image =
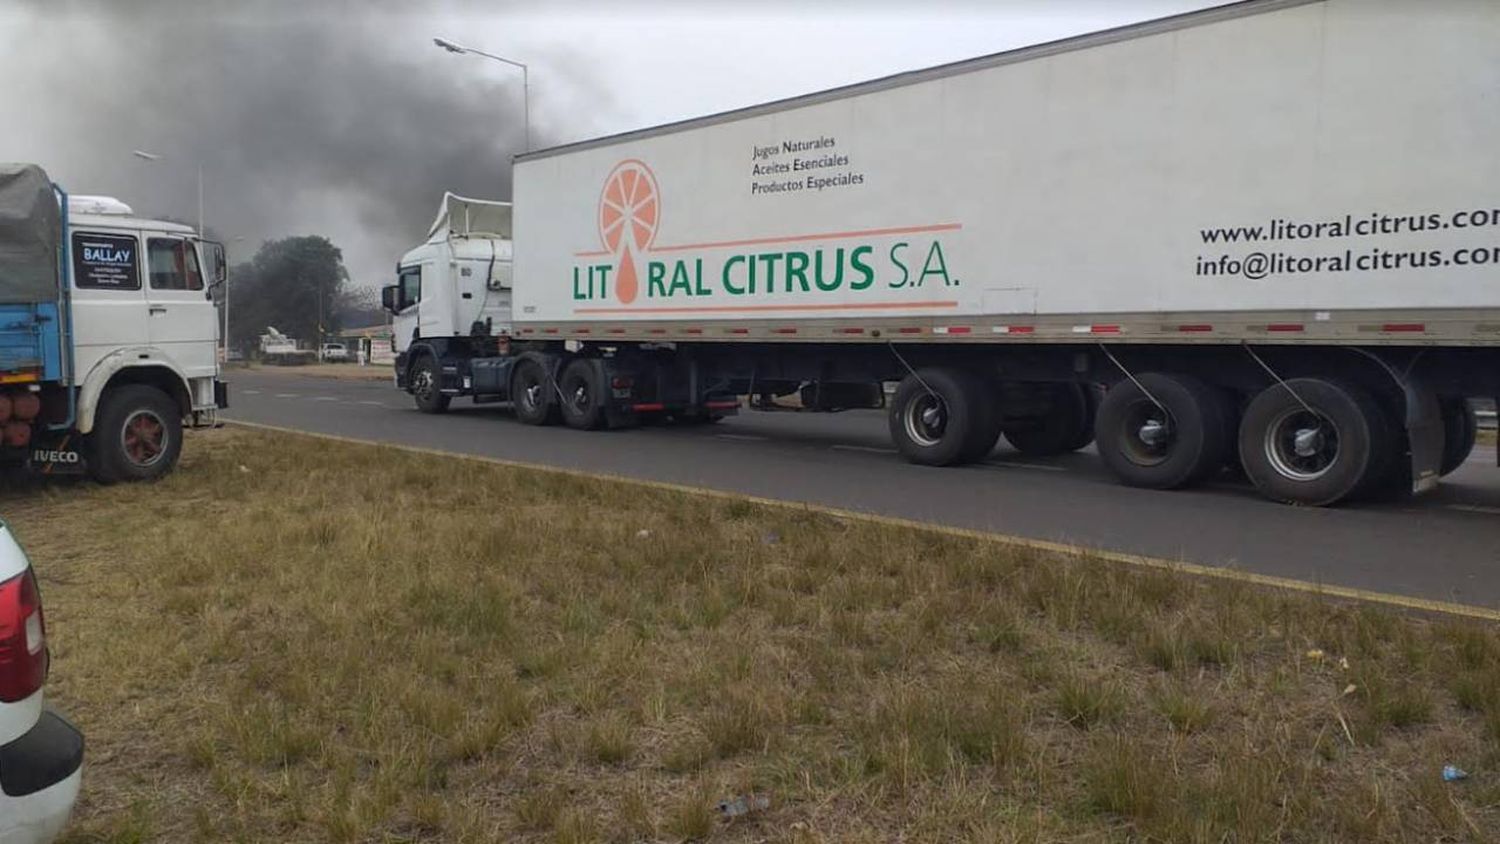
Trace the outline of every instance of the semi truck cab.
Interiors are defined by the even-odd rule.
[[[397,265],[397,282],[382,289],[382,305],[393,314],[393,344],[396,355],[396,385],[413,393],[420,407],[427,410],[444,410],[452,397],[476,392],[475,374],[469,362],[485,358],[485,377],[506,366],[512,325],[512,237],[510,203],[473,199],[446,193],[425,242],[404,254]]]

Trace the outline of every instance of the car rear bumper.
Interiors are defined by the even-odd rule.
[[[32,729],[15,740],[0,747],[0,844],[46,844],[57,837],[66,823],[79,793],[84,746],[83,736],[63,715],[49,708],[44,711]]]

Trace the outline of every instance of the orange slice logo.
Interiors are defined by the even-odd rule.
[[[641,286],[635,259],[649,248],[655,237],[659,218],[659,194],[655,176],[647,165],[637,159],[620,161],[606,178],[600,200],[598,221],[600,237],[605,249],[618,259],[615,287],[616,298],[623,304],[631,304],[637,297]]]

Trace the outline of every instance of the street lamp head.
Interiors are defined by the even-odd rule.
[[[132,150],[132,155],[147,161],[156,161],[162,159],[161,155],[139,150]]]
[[[436,36],[433,40],[434,44],[451,53],[459,54],[468,52],[468,49],[448,40]]]

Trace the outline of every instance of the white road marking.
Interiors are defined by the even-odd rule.
[[[897,454],[897,449],[856,445],[850,445],[836,444],[829,447],[834,450],[840,450],[883,454]]]
[[[1445,509],[1493,515],[1500,515],[1500,507],[1479,505],[1473,505],[1454,504],[1450,505],[1445,505]]]
[[[261,394],[261,390],[246,389],[244,390],[240,390],[239,392],[244,395],[257,395]]]
[[[327,396],[318,396],[313,399],[315,401],[339,401],[339,399],[335,397]]]
[[[389,406],[382,402],[373,400],[360,400],[358,403],[362,405],[374,406],[389,407]]]
[[[715,434],[716,438],[733,440],[748,441],[765,441],[768,437],[756,435],[732,434]]]
[[[1018,468],[1039,470],[1057,472],[1064,472],[1069,471],[1064,467],[1051,465],[1009,461],[986,461],[984,465],[1009,468]]]
[[[279,398],[297,398],[300,394],[292,393],[278,393],[273,396]]]

